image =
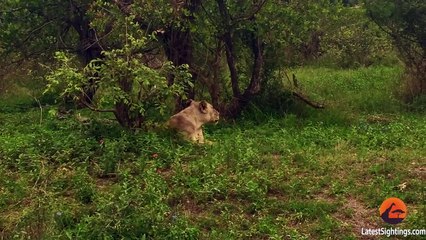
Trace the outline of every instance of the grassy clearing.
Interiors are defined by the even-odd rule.
[[[395,196],[404,200],[408,207],[408,217],[398,228],[425,228],[426,132],[426,119],[424,115],[404,112],[391,93],[400,73],[400,69],[376,67],[356,70],[304,69],[295,70],[303,86],[314,98],[325,101],[329,107],[323,111],[304,110],[298,116],[290,114],[282,118],[269,118],[264,121],[245,120],[237,123],[224,123],[206,128],[206,137],[217,142],[211,146],[197,146],[179,142],[167,132],[133,134],[101,119],[95,120],[89,125],[82,125],[72,119],[58,120],[46,114],[40,125],[40,112],[35,108],[28,111],[12,111],[0,113],[0,238],[79,239],[318,239],[360,239],[360,227],[370,228],[386,226],[378,215],[378,207],[385,198]]]

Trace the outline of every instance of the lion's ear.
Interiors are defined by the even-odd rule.
[[[192,105],[195,101],[193,99],[189,99],[185,101],[185,106],[187,107]]]
[[[201,101],[199,105],[200,111],[203,113],[207,113],[207,102],[205,101]]]

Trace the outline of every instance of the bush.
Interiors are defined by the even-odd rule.
[[[406,102],[412,102],[418,96],[426,94],[426,46],[425,42],[426,30],[426,18],[424,17],[426,12],[426,4],[424,1],[410,0],[405,1],[387,0],[375,0],[366,2],[368,16],[373,21],[392,38],[395,46],[399,53],[398,57],[404,62],[406,69],[405,84],[404,89]]]
[[[63,98],[71,98],[93,111],[113,113],[120,125],[127,128],[139,128],[143,125],[158,120],[158,115],[162,116],[173,111],[170,110],[175,97],[184,95],[184,86],[190,84],[189,79],[191,75],[188,71],[188,65],[175,66],[170,62],[165,63],[160,70],[152,69],[143,62],[143,50],[147,44],[147,38],[138,25],[134,23],[132,17],[126,17],[123,24],[130,30],[123,35],[125,43],[123,47],[101,52],[104,57],[92,61],[82,68],[72,55],[61,52],[56,52],[56,59],[59,65],[47,77],[48,82],[46,91],[58,91]],[[169,82],[167,76],[174,75],[174,82]],[[94,91],[96,96],[91,97]]]
[[[322,65],[327,64],[340,67],[347,68],[363,66],[368,66],[373,64],[394,65],[398,60],[392,46],[390,39],[373,23],[365,16],[365,10],[361,8],[344,7],[339,14],[338,20],[331,22],[335,24],[327,27],[321,39],[322,41],[321,49],[322,55],[319,60]]]

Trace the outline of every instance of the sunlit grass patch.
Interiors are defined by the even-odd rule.
[[[324,101],[327,105],[336,107],[343,111],[383,112],[397,112],[400,108],[400,104],[398,100],[398,92],[397,90],[403,69],[398,67],[388,67],[376,66],[374,67],[344,70],[325,68],[302,68],[294,70],[302,86],[307,92],[320,100]]]

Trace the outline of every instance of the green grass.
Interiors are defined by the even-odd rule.
[[[308,92],[320,100],[325,102],[325,104],[341,110],[353,112],[367,112],[371,113],[375,112],[384,113],[398,113],[400,110],[400,104],[397,98],[399,82],[403,69],[399,67],[372,67],[365,68],[341,70],[326,68],[307,68],[295,69],[294,71],[302,86]]]
[[[4,111],[0,116],[0,238],[32,239],[360,239],[360,228],[387,227],[377,214],[382,200],[392,196],[400,197],[408,206],[408,217],[397,227],[410,229],[425,228],[425,207],[426,119],[424,115],[404,111],[392,93],[401,70],[397,68],[376,67],[356,70],[332,70],[320,68],[307,68],[295,70],[305,91],[315,99],[326,102],[326,110],[302,110],[303,114],[290,114],[281,118],[267,118],[263,121],[247,120],[206,127],[206,138],[216,142],[211,146],[199,146],[180,142],[167,132],[134,134],[120,129],[117,125],[98,119],[85,126],[72,119],[58,120],[48,114],[47,108],[40,125],[40,111],[36,108],[24,111]]]

